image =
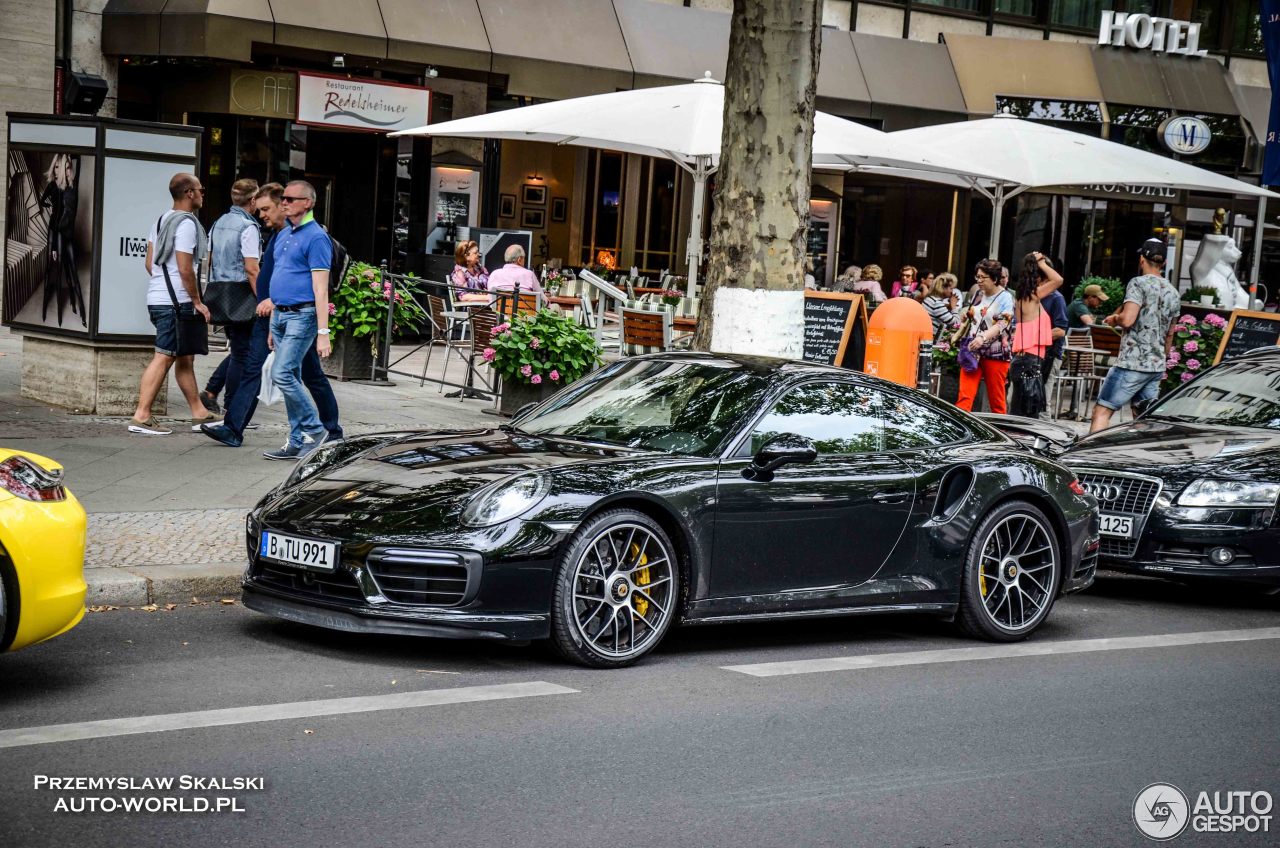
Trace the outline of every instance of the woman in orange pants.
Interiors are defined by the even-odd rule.
[[[1007,410],[1006,402],[1007,380],[1011,357],[1009,333],[1014,311],[1014,298],[999,282],[1004,268],[997,260],[988,259],[977,264],[975,278],[981,291],[981,298],[968,309],[960,335],[970,334],[969,348],[978,359],[978,368],[972,372],[961,369],[957,407],[971,412],[979,385],[985,381],[989,406],[993,413],[1005,414]]]

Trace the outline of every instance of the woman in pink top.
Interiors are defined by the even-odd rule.
[[[1039,301],[1058,288],[1064,280],[1040,252],[1032,252],[1024,257],[1022,269],[1014,291],[1016,323],[1013,341],[1013,359],[1009,374],[1013,389],[1009,412],[1014,415],[1036,417],[1045,407],[1045,390],[1041,375],[1041,367],[1046,349],[1053,345],[1052,323],[1048,314]]]
[[[883,277],[883,270],[877,264],[868,264],[862,268],[860,279],[852,287],[853,292],[860,293],[867,297],[873,305],[884,301],[886,296],[880,284]]]

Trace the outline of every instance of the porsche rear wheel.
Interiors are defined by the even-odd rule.
[[[632,664],[654,648],[670,627],[679,594],[680,573],[671,542],[660,526],[649,517],[634,510],[620,509],[602,513],[587,521],[567,545],[558,569],[552,607],[552,640],[560,655],[579,664],[599,668],[615,668]]]
[[[958,625],[970,635],[992,641],[1013,642],[1026,638],[1043,622],[1055,600],[1061,580],[1061,556],[1057,539],[1047,517],[1039,508],[1025,501],[1010,501],[999,505],[979,523],[968,552],[961,591]]]

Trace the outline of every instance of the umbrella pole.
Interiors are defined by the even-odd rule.
[[[989,258],[998,260],[1000,245],[1002,214],[1005,201],[1003,185],[997,185],[992,199],[993,213],[989,243]]]
[[[686,294],[690,297],[695,296],[699,265],[702,252],[703,210],[705,203],[706,180],[711,171],[707,157],[698,157],[695,167],[692,173],[694,184],[690,224],[690,232],[687,244],[688,269]]]
[[[1258,201],[1258,206],[1255,224],[1255,239],[1253,247],[1252,278],[1252,284],[1249,288],[1249,309],[1254,309],[1254,300],[1258,297],[1259,287],[1262,283],[1261,276],[1261,259],[1265,222],[1266,205],[1267,201],[1265,196],[1259,196]]]

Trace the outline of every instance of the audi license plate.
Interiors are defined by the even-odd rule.
[[[264,531],[261,536],[259,554],[261,558],[310,570],[329,572],[335,571],[339,556],[339,543],[295,537],[268,531]]]
[[[1112,515],[1103,513],[1100,517],[1100,533],[1105,536],[1119,537],[1128,539],[1133,537],[1133,518],[1129,516]]]

